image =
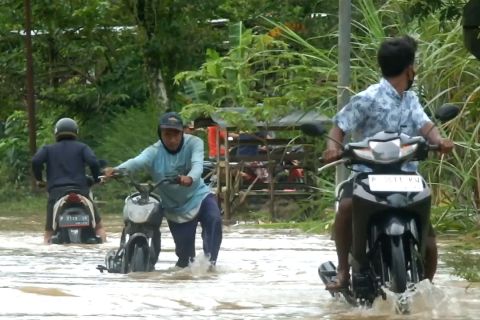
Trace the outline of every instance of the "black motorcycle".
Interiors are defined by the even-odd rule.
[[[64,186],[63,191],[64,196],[60,197],[55,203],[53,213],[52,225],[53,235],[51,239],[51,243],[56,244],[81,243],[92,244],[101,243],[102,241],[100,237],[96,235],[95,228],[96,226],[94,212],[95,208],[92,201],[91,191],[89,197],[83,196],[75,186]],[[86,177],[90,188],[94,183],[92,177]]]
[[[376,297],[381,296],[386,300],[386,295],[382,288],[386,288],[395,293],[404,293],[411,284],[415,284],[424,279],[424,261],[429,224],[431,201],[431,191],[423,177],[416,173],[402,171],[402,166],[405,162],[426,160],[429,150],[437,150],[437,146],[429,145],[422,136],[412,137],[402,133],[383,131],[362,141],[345,145],[342,158],[319,169],[320,170],[341,164],[349,165],[360,164],[370,168],[371,172],[357,174],[353,179],[352,245],[349,257],[352,277],[348,288],[341,291],[346,300],[353,305],[370,305]],[[326,284],[336,279],[336,267],[331,261],[321,264],[318,271],[322,281]],[[457,107],[449,105],[440,108],[436,115],[439,120],[446,121],[454,118],[459,111]],[[316,136],[324,134],[325,130],[319,125],[311,123],[302,125],[302,131],[307,134]]]
[[[174,184],[178,183],[178,176],[166,177],[154,185],[136,183],[126,172],[121,172],[116,176],[123,176],[128,178],[130,184],[138,191],[126,197],[123,212],[124,227],[122,231],[119,248],[109,251],[106,256],[105,261],[106,266],[99,265],[97,268],[102,272],[106,270],[110,273],[115,273],[144,272],[153,271],[160,251],[160,242],[154,243],[154,234],[157,233],[158,242],[160,239],[160,227],[163,217],[161,206],[161,197],[152,192],[163,184]]]

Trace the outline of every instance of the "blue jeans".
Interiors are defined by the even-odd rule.
[[[199,221],[202,228],[203,250],[205,255],[208,256],[212,264],[216,263],[222,240],[222,221],[219,207],[215,195],[209,194],[202,202],[198,214],[193,220],[183,223],[176,223],[168,220],[169,228],[172,234],[175,244],[175,252],[178,258],[176,265],[179,267],[186,267],[195,258],[195,241],[196,229]]]

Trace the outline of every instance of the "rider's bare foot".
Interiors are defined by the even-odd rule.
[[[340,290],[348,288],[350,276],[348,272],[338,271],[335,281],[329,282],[331,283],[326,284],[326,290],[336,292],[340,291]]]
[[[51,239],[53,235],[53,231],[45,231],[44,235],[44,239],[43,243],[46,244],[51,244]]]
[[[105,243],[107,240],[106,232],[104,228],[102,227],[98,228],[96,228],[96,235],[101,238],[102,243]]]
[[[103,225],[102,221],[100,221],[96,224],[95,231],[96,235],[101,238],[102,243],[105,243],[107,240],[106,231]]]

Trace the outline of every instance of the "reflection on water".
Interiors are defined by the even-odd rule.
[[[324,288],[317,274],[317,268],[320,262],[335,259],[334,245],[327,237],[307,235],[291,230],[257,230],[238,226],[225,229],[224,240],[215,272],[207,272],[208,264],[205,258],[199,257],[193,266],[183,270],[173,267],[176,261],[171,236],[166,229],[162,235],[163,250],[155,272],[148,273],[118,274],[100,273],[95,267],[102,264],[107,251],[117,246],[119,242],[119,233],[111,235],[108,243],[99,245],[46,246],[41,244],[41,233],[0,233],[0,315],[5,318],[26,319],[37,319],[47,317],[54,319],[88,319],[92,318],[113,319],[129,319],[161,317],[165,319],[183,318],[196,319],[442,319],[477,319],[480,311],[480,287],[469,287],[467,282],[449,275],[449,270],[441,263],[435,287],[426,282],[422,283],[408,297],[411,301],[411,315],[396,315],[393,294],[389,293],[387,301],[377,300],[372,309],[352,308],[341,299],[331,298]],[[202,244],[198,237],[197,244]]]

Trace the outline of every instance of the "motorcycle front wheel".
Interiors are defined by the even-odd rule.
[[[148,265],[147,260],[146,247],[138,244],[135,244],[134,249],[131,260],[131,271],[134,272],[144,272],[148,271]]]
[[[407,285],[407,272],[405,258],[405,253],[403,244],[403,240],[401,236],[394,236],[390,238],[390,259],[388,267],[389,279],[390,285],[389,289],[395,293],[401,293],[405,292]]]
[[[424,269],[423,260],[421,255],[419,251],[418,245],[417,245],[412,238],[409,242],[410,246],[410,260],[409,264],[410,274],[410,278],[409,280],[413,283],[417,283],[423,280],[424,278]]]

